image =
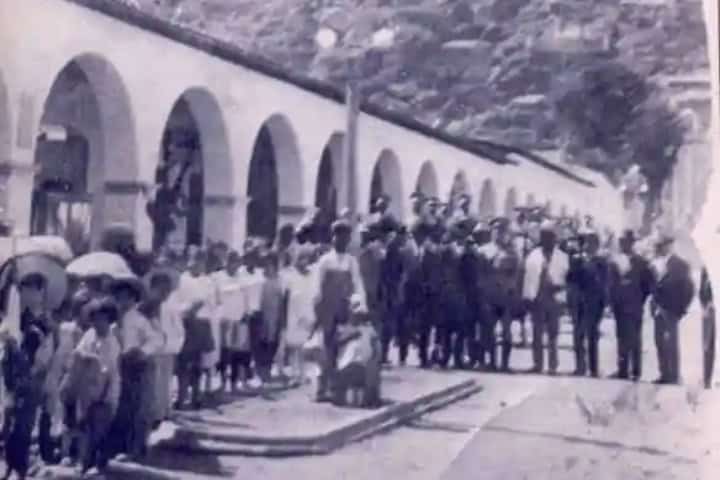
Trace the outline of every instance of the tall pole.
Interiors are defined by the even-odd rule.
[[[357,85],[350,81],[346,85],[345,97],[346,109],[346,125],[345,140],[343,143],[343,160],[342,164],[345,171],[343,189],[343,205],[354,215],[358,212],[356,185],[356,167],[355,163],[356,159],[357,130],[360,100]]]

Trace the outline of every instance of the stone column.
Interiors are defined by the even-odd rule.
[[[32,164],[22,163],[2,163],[0,167],[0,185],[3,189],[0,193],[1,205],[4,211],[2,215],[10,224],[15,234],[26,235],[30,234],[30,225],[32,201],[32,194],[34,186],[34,168]]]
[[[235,230],[234,224],[235,216],[236,197],[229,195],[225,195],[211,194],[204,197],[204,216],[203,220],[204,236],[205,241],[209,240],[225,242],[232,246],[234,242]]]
[[[136,235],[136,247],[142,250],[149,249],[152,245],[152,225],[145,211],[147,200],[148,185],[140,181],[127,180],[125,181],[105,181],[100,197],[93,200],[93,220],[91,226],[91,236],[93,248],[97,246],[105,226],[115,223],[121,223],[132,227]]]

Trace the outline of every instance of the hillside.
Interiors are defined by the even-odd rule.
[[[695,72],[708,69],[701,0],[432,0],[116,0],[132,4],[152,14],[233,43],[288,68],[342,85],[350,75],[361,80],[364,97],[389,109],[404,112],[429,125],[456,135],[527,145],[556,144],[558,136],[549,99],[561,72],[574,63],[613,58],[648,76]],[[338,36],[334,47],[321,49],[315,39],[321,27],[331,28]]]

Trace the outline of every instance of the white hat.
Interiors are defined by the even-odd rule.
[[[556,225],[554,222],[548,219],[546,219],[541,222],[540,227],[540,231],[550,232],[555,233]]]

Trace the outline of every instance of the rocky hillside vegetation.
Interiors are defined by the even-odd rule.
[[[527,145],[552,145],[559,140],[550,97],[562,72],[577,64],[611,58],[648,77],[698,72],[709,68],[701,0],[180,0],[116,0],[132,4],[152,14],[233,43],[288,68],[341,85],[350,78],[359,78],[366,98],[389,109],[404,112],[429,125],[456,135]],[[321,48],[316,37],[321,29],[331,29],[334,46]]]

